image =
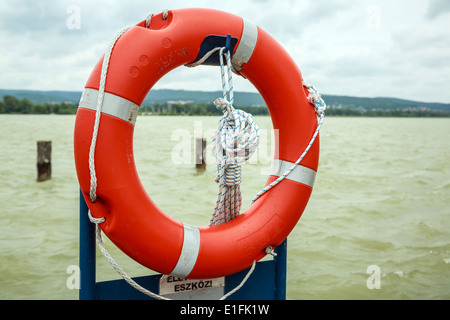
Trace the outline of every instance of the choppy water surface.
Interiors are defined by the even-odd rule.
[[[319,170],[311,199],[297,226],[288,238],[288,274],[287,299],[450,299],[450,285],[450,123],[449,119],[397,118],[327,118],[321,133],[321,154]],[[75,116],[0,115],[0,299],[78,299],[78,291],[67,288],[67,267],[78,264],[78,187],[73,158],[73,134]],[[140,117],[137,121],[135,132],[135,158],[142,182],[155,202],[171,216],[191,224],[207,225],[217,197],[214,161],[209,157],[206,173],[199,173],[194,168],[194,137],[201,135],[211,136],[219,119],[212,117]],[[245,210],[254,195],[265,184],[271,156],[270,117],[255,117],[266,136],[253,162],[245,165],[242,186]],[[53,177],[51,181],[36,183],[36,144],[37,140],[52,140],[53,151],[52,155]],[[131,277],[152,273],[125,256],[107,241],[107,247]],[[119,278],[100,253],[97,258],[97,281]],[[379,283],[374,279],[374,270],[380,272]]]

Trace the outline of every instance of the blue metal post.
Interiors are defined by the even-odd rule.
[[[279,246],[274,249],[277,254],[278,255],[274,258],[275,262],[275,300],[286,300],[286,285],[287,277],[286,279],[287,269],[287,239],[285,239]]]
[[[95,225],[90,222],[88,215],[88,208],[80,191],[80,230],[79,253],[80,281],[79,300],[92,300],[96,299],[96,255],[95,232]]]

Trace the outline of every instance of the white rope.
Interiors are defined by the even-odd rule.
[[[280,176],[274,181],[265,187],[253,197],[252,203],[257,200],[260,196],[275,186],[284,179],[296,168],[306,155],[317,137],[322,126],[325,114],[326,106],[325,102],[321,97],[318,91],[314,86],[303,83],[303,86],[306,87],[309,93],[308,97],[308,101],[314,106],[316,114],[319,118],[317,127],[309,143],[302,154],[294,164],[284,173]]]
[[[104,245],[102,238],[101,229],[97,224],[102,223],[106,220],[103,218],[97,219],[93,217],[89,210],[88,212],[89,219],[92,223],[96,224],[96,242],[100,250],[105,257],[113,267],[120,276],[130,285],[137,290],[157,300],[173,300],[171,299],[157,294],[144,288],[137,283],[118,265],[114,259],[107,250]],[[219,300],[224,300],[237,291],[243,286],[253,272],[255,268],[256,264],[256,260],[254,260],[250,269],[239,285],[220,298]]]
[[[160,300],[172,300],[165,297],[154,293],[144,288],[138,284],[130,277],[127,274],[116,262],[106,249],[102,240],[101,228],[97,224],[104,222],[105,218],[97,219],[93,218],[89,210],[88,212],[89,218],[91,222],[96,224],[96,242],[100,250],[105,257],[117,272],[126,282],[139,291],[155,299]]]
[[[183,65],[190,68],[196,67],[204,63],[212,54],[221,49],[220,47],[216,47],[205,54],[202,58],[197,61],[192,63],[187,64]]]
[[[90,185],[90,198],[93,203],[97,200],[96,190],[97,186],[97,181],[95,167],[95,151],[98,133],[100,122],[100,118],[103,105],[104,95],[106,83],[106,78],[107,74],[112,51],[115,44],[120,37],[122,35],[132,27],[128,26],[123,29],[117,33],[110,43],[105,53],[103,60],[100,80],[96,111],[92,139],[89,154]]]
[[[222,47],[215,47],[209,51],[200,59],[199,60],[192,63],[191,63],[186,64],[183,66],[191,68],[196,67],[203,64],[211,55],[220,50],[222,51],[225,49]],[[240,76],[243,76],[236,70],[236,66],[231,62],[231,58],[228,58],[230,56],[227,54],[227,65],[228,69],[232,71],[234,73]],[[221,67],[223,70],[223,60],[222,55],[220,52],[220,57],[222,61],[221,63]],[[229,59],[230,65],[228,62]]]
[[[278,256],[276,255],[278,254],[274,252],[274,248],[271,246],[267,246],[269,247],[266,247],[264,251],[265,251],[265,253],[273,256],[274,257]]]
[[[218,128],[212,141],[217,167],[216,181],[219,185],[218,199],[214,211],[210,220],[210,226],[220,224],[231,220],[238,216],[240,211],[242,200],[240,189],[242,167],[241,169],[241,163],[249,159],[255,153],[259,140],[259,128],[253,120],[252,115],[241,110],[235,110],[233,106],[234,96],[234,90],[232,78],[232,72],[235,72],[231,62],[231,55],[229,51],[224,53],[226,47],[216,47],[205,54],[202,58],[195,62],[190,64],[186,64],[187,67],[195,67],[200,65],[206,61],[211,55],[220,50],[219,54],[221,73],[222,88],[223,96],[214,101],[215,106],[221,109],[224,114],[219,121]],[[238,286],[223,296],[220,300],[225,299],[240,289],[246,282],[255,269],[256,263],[254,259],[252,266],[247,274]],[[223,57],[226,56],[227,68],[225,68]]]
[[[250,276],[253,272],[255,268],[256,264],[256,260],[254,260],[251,267],[249,271],[243,279],[239,285],[232,290],[226,294],[221,298],[218,300],[224,300],[237,291],[244,285]]]
[[[231,220],[239,215],[242,202],[240,187],[241,179],[241,163],[248,160],[255,152],[259,142],[259,128],[253,120],[252,115],[241,110],[235,110],[232,104],[234,98],[232,76],[231,57],[230,53],[224,53],[224,48],[221,48],[219,53],[223,96],[214,102],[216,106],[222,110],[224,114],[218,124],[218,128],[212,141],[213,145],[213,150],[216,160],[217,170],[216,181],[219,185],[218,199],[213,213],[210,220],[210,225],[217,225]],[[223,58],[225,54],[227,61],[227,68],[225,68]]]
[[[219,185],[218,197],[214,211],[210,220],[210,225],[217,225],[229,221],[238,216],[241,206],[242,200],[240,188],[242,168],[241,164],[249,159],[255,153],[259,140],[259,128],[253,120],[252,115],[240,110],[236,110],[225,100],[220,98],[215,101],[216,105],[221,108],[224,114],[219,121],[218,128],[212,141],[213,145],[213,150],[216,160],[217,172],[216,177],[216,181]]]
[[[89,210],[88,213],[89,218],[92,223],[96,224],[96,242],[100,250],[105,257],[113,267],[120,276],[130,285],[137,290],[157,300],[173,300],[148,290],[137,283],[118,265],[114,259],[107,250],[104,245],[102,238],[101,229],[97,224],[102,223],[106,220],[103,218],[97,219],[93,217]],[[243,286],[250,276],[254,270],[256,264],[256,260],[254,260],[250,269],[239,285],[220,298],[219,300],[224,300],[237,291]]]
[[[145,28],[149,28],[151,23],[151,20],[154,15],[153,13],[150,13],[147,17],[146,19]],[[166,20],[168,16],[168,12],[170,12],[166,9],[163,9],[162,14],[162,20],[164,21]]]
[[[120,37],[132,27],[128,26],[117,33],[110,43],[105,53],[103,60],[100,80],[98,98],[92,139],[89,153],[90,185],[90,197],[92,202],[97,201],[96,187],[97,189],[97,181],[95,167],[95,151],[100,121],[101,113],[103,105],[104,95],[109,64],[113,48]],[[153,298],[163,300],[169,300],[166,298],[156,294],[142,287],[129,277],[115,261],[105,248],[101,236],[101,230],[97,224],[105,222],[105,217],[99,218],[94,218],[89,209],[88,214],[91,222],[96,224],[96,241],[100,250],[114,268],[122,277],[129,284],[141,292]],[[153,14],[150,14],[146,20],[146,26],[147,28],[150,24]],[[167,17],[167,13],[163,14],[163,18]]]
[[[225,52],[224,53],[225,47],[222,47],[220,50],[219,55],[221,71],[221,75],[223,95],[222,98],[225,100],[228,94],[228,103],[232,106],[234,102],[234,89],[232,77],[232,72],[231,55],[229,51]],[[224,54],[226,57],[227,65],[227,69],[225,69],[223,58]],[[226,80],[226,75],[228,75],[228,77]],[[228,85],[228,89],[226,88]]]
[[[242,199],[239,185],[241,181],[241,168],[240,163],[247,160],[254,152],[258,144],[259,129],[252,119],[251,115],[239,110],[235,110],[232,105],[234,98],[233,91],[232,74],[235,70],[231,63],[231,56],[229,52],[224,53],[224,48],[220,48],[219,58],[220,58],[221,73],[223,96],[215,101],[216,106],[221,108],[224,114],[219,123],[213,142],[213,151],[216,157],[217,169],[216,182],[220,182],[218,198],[215,209],[210,221],[210,225],[220,224],[235,218],[239,213]],[[320,130],[324,119],[326,104],[315,87],[303,83],[309,92],[308,101],[312,104],[319,119],[317,128],[305,150],[296,162],[283,174],[276,180],[261,190],[253,199],[252,203],[263,194],[275,186],[289,175],[308,153]],[[215,52],[219,49],[214,48],[198,61],[185,66],[189,67],[195,67],[201,64]],[[224,299],[242,287],[254,270],[256,259],[250,270],[239,286],[222,298]],[[277,256],[271,245],[264,250],[267,255]],[[223,61],[223,54],[227,59],[227,69],[226,73]],[[248,134],[247,139],[241,139],[244,133]],[[242,140],[247,141],[242,144]]]
[[[326,109],[326,103],[325,103],[317,89],[313,85],[309,85],[304,82],[303,81],[303,86],[307,88],[309,94],[307,98],[310,103],[314,106],[316,113],[319,117],[323,116]]]

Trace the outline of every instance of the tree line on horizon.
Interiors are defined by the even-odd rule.
[[[77,109],[76,105],[69,103],[57,103],[35,104],[30,100],[28,98],[18,99],[14,96],[9,95],[5,95],[1,101],[0,99],[0,113],[5,114],[75,114]]]
[[[6,95],[0,101],[0,114],[76,114],[78,105],[71,103],[57,103],[35,104],[27,98],[18,99],[14,96]],[[396,109],[372,109],[370,110],[350,108],[335,108],[331,107],[326,110],[326,116],[351,116],[356,117],[360,116],[369,117],[450,117],[450,112],[418,108]],[[159,115],[194,116],[195,115],[219,116],[223,113],[212,103],[157,103],[152,105],[142,106],[139,112],[144,114]],[[267,106],[237,106],[235,107],[256,116],[259,115],[270,116]]]

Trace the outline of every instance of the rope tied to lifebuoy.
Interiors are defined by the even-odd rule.
[[[303,86],[307,89],[309,94],[307,98],[310,103],[314,106],[316,113],[317,116],[320,117],[324,116],[324,113],[326,109],[326,104],[315,86],[307,84],[303,81]]]
[[[303,152],[294,164],[274,181],[268,185],[258,192],[252,200],[252,203],[256,201],[259,197],[269,190],[274,187],[280,182],[286,178],[300,163],[304,158],[310,149],[317,137],[323,124],[324,118],[325,116],[326,104],[317,89],[312,85],[308,85],[303,81],[302,85],[308,90],[308,94],[307,98],[309,103],[314,107],[316,114],[318,118],[318,124],[310,141]]]
[[[210,226],[220,224],[231,220],[239,215],[242,202],[242,198],[240,188],[242,169],[241,164],[249,159],[255,152],[259,142],[259,128],[253,120],[252,114],[234,108],[232,104],[234,97],[232,78],[232,67],[231,63],[230,52],[224,52],[225,48],[221,48],[219,55],[220,61],[223,96],[214,101],[216,107],[222,109],[223,115],[218,123],[218,128],[212,141],[213,145],[213,150],[216,160],[217,170],[216,181],[219,185],[218,199],[213,213],[210,220]],[[224,67],[223,56],[227,58],[227,68]]]
[[[131,25],[120,30],[111,41],[104,55],[99,86],[99,91],[92,138],[89,155],[90,183],[90,198],[91,202],[97,202],[97,196],[96,191],[97,187],[97,182],[95,164],[95,152],[101,114],[103,105],[106,82],[109,64],[111,57],[112,51],[119,38],[131,28]],[[99,224],[103,223],[106,221],[105,217],[97,218],[93,217],[90,210],[88,210],[88,216],[91,222],[96,225],[96,242],[101,252],[113,267],[122,277],[126,282],[139,291],[155,299],[164,300],[171,300],[148,290],[136,283],[116,262],[106,249],[102,240],[101,230]],[[153,14],[149,14],[146,19],[146,27],[149,27]],[[168,11],[164,9],[162,17],[164,21],[167,17]]]
[[[207,53],[207,56],[220,49],[223,88],[224,96],[216,101],[219,108],[223,109],[224,115],[220,121],[218,130],[220,134],[216,141],[218,160],[218,182],[225,188],[223,194],[228,196],[231,203],[235,205],[232,209],[225,201],[217,201],[221,203],[219,207],[228,212],[233,212],[230,216],[239,214],[241,199],[240,200],[241,163],[248,159],[254,152],[258,144],[259,130],[253,120],[251,115],[241,110],[235,110],[233,106],[233,87],[231,73],[233,69],[230,60],[231,55],[229,51],[224,53],[225,48],[216,48]],[[90,202],[97,202],[97,182],[95,164],[95,151],[105,91],[105,85],[109,62],[115,42],[131,27],[127,27],[120,31],[111,42],[103,59],[98,94],[98,98],[89,156],[90,186]],[[94,218],[89,210],[89,217],[92,223],[96,223],[96,233],[97,243],[101,251],[116,270],[128,283],[140,291],[156,299],[168,299],[149,291],[135,283],[120,267],[109,254],[103,244],[99,224],[105,222],[105,217]],[[294,166],[301,161],[317,135],[323,120],[325,107],[326,107],[314,87],[307,87],[309,92],[308,101],[315,106],[317,114],[320,118],[318,127],[309,145]],[[224,299],[238,290],[250,276],[255,268],[256,260],[254,260],[250,269],[246,276],[238,286],[221,298]],[[223,60],[223,56],[227,57],[228,78],[226,81]],[[274,255],[272,245],[264,249],[264,253]],[[149,27],[153,15],[148,15],[144,26]],[[162,16],[163,20],[168,17],[166,11]],[[231,198],[231,190],[234,190],[234,196]],[[290,173],[286,173],[280,178],[284,178]],[[225,90],[227,84],[229,89]]]

